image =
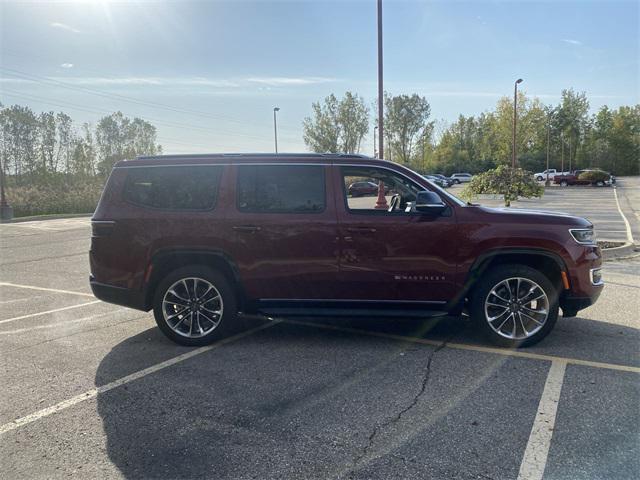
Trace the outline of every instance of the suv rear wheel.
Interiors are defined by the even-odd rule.
[[[482,332],[491,342],[500,346],[511,347],[528,346],[539,342],[551,331],[557,320],[558,314],[558,290],[548,278],[539,271],[524,265],[504,265],[495,268],[481,279],[471,302],[471,316]]]
[[[237,313],[237,305],[234,291],[225,277],[210,268],[198,266],[188,266],[173,271],[160,282],[154,296],[154,314],[156,322],[163,333],[174,342],[184,345],[193,346],[207,345],[231,332]]]

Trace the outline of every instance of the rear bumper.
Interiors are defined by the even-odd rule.
[[[106,284],[98,282],[90,275],[90,286],[95,297],[102,301],[144,311],[148,311],[144,303],[144,299],[143,295],[126,288]]]

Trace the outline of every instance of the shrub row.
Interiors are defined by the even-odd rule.
[[[8,203],[13,207],[14,217],[53,214],[93,213],[99,200],[103,187],[103,179],[90,178],[83,181],[43,183],[20,186],[8,186],[6,194]]]

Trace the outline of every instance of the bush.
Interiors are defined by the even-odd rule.
[[[544,188],[535,181],[531,172],[518,168],[514,169],[505,165],[501,165],[494,169],[484,172],[473,177],[461,194],[462,198],[471,199],[480,194],[498,194],[503,196],[505,206],[509,207],[511,203],[521,197],[525,198],[540,197],[544,194]]]
[[[593,183],[600,181],[604,181],[609,180],[610,176],[609,174],[603,171],[599,170],[592,170],[590,171],[586,171],[579,174],[578,180],[585,181],[589,181]]]
[[[57,179],[40,180],[31,184],[19,186],[13,185],[8,185],[6,194],[8,203],[13,207],[15,217],[52,214],[87,213],[93,213],[100,198],[104,184],[104,179],[100,177],[92,177],[88,178],[72,178],[63,180]]]

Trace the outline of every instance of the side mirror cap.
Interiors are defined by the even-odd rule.
[[[417,193],[415,204],[415,211],[428,214],[440,214],[448,207],[437,193],[429,191],[422,191]]]

